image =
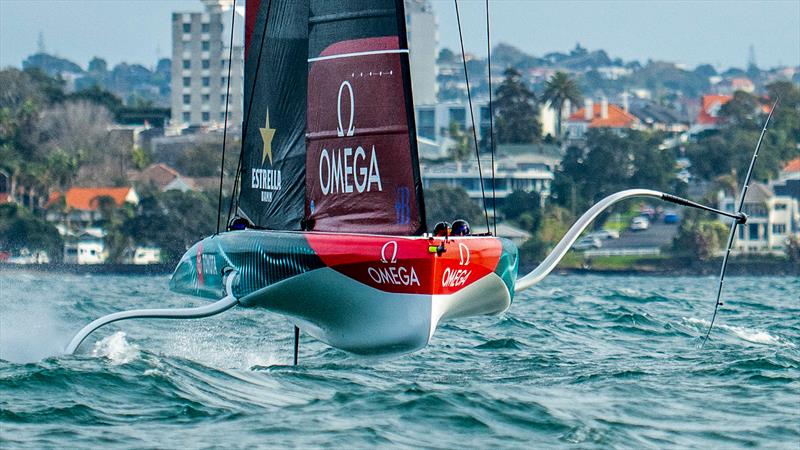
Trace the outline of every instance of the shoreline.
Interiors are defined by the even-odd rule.
[[[605,275],[626,276],[641,275],[665,277],[676,276],[692,276],[705,277],[719,274],[722,259],[716,259],[703,262],[695,261],[690,263],[682,258],[673,259],[643,260],[621,267],[608,267],[603,265],[601,261],[590,261],[588,267],[569,266],[554,268],[552,275]],[[106,264],[88,265],[66,264],[18,264],[0,263],[0,271],[15,271],[49,273],[61,273],[81,275],[170,275],[176,267],[172,264],[135,265],[131,264]],[[792,277],[800,276],[800,265],[795,265],[791,261],[769,260],[746,260],[738,261],[734,259],[729,262],[726,276],[769,276]],[[536,266],[520,266],[520,273],[527,273]]]

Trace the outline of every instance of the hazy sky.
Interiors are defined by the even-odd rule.
[[[642,60],[657,59],[684,63],[691,66],[706,62],[723,67],[746,65],[750,44],[754,47],[758,66],[769,67],[781,64],[800,65],[800,0],[743,1],[585,1],[491,0],[492,43],[508,42],[538,56],[551,51],[568,51],[578,42],[589,49],[605,49],[611,57]],[[18,66],[25,57],[36,51],[38,34],[42,33],[46,50],[75,61],[84,67],[93,56],[99,56],[114,64],[122,61],[153,66],[158,57],[170,57],[170,15],[171,11],[202,10],[200,0],[0,0],[0,67],[11,65]],[[460,0],[467,50],[480,55],[485,54],[484,1]],[[459,48],[453,1],[433,0],[434,8],[439,18],[439,46]]]

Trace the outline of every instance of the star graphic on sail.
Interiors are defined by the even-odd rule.
[[[270,127],[269,116],[269,112],[267,111],[265,123],[265,127],[259,129],[262,137],[263,142],[262,159],[262,166],[268,156],[270,160],[270,164],[272,164],[273,157],[272,156],[272,140],[274,136],[276,130]]]

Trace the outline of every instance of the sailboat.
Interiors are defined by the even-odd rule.
[[[427,231],[424,198],[419,168],[403,0],[247,0],[245,34],[245,116],[239,189],[228,230],[205,238],[187,250],[171,277],[170,288],[175,292],[216,300],[200,308],[123,311],[95,320],[76,335],[66,350],[71,354],[92,331],[114,321],[133,318],[194,318],[211,316],[234,306],[262,309],[283,316],[295,325],[295,358],[296,362],[298,329],[331,346],[354,354],[383,355],[412,352],[427,346],[441,322],[471,316],[499,314],[507,310],[518,293],[535,285],[551,272],[581,234],[601,212],[617,202],[634,197],[650,197],[710,211],[735,219],[733,227],[747,220],[743,213],[721,211],[654,190],[634,189],[618,192],[600,201],[579,218],[546,259],[530,273],[518,278],[519,253],[512,241],[490,235],[474,235],[446,227]]]

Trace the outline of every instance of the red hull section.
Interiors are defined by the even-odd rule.
[[[496,270],[503,251],[502,244],[498,239],[490,237],[458,238],[452,240],[354,235],[314,234],[310,233],[305,236],[309,244],[325,265],[366,285],[385,292],[434,295],[455,293]],[[433,251],[438,247],[445,251]]]

